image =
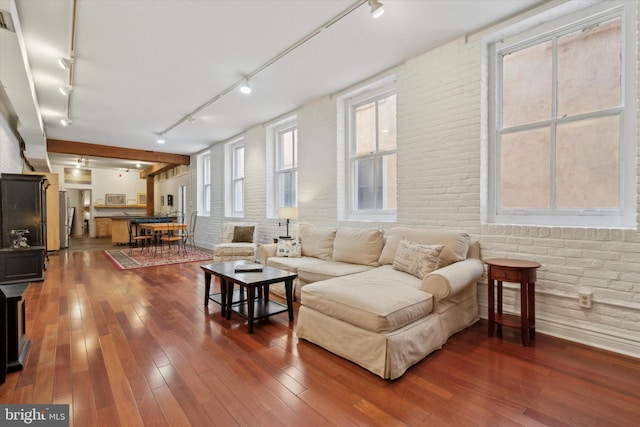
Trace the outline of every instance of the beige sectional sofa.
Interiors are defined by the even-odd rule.
[[[385,238],[382,230],[367,228],[332,228],[300,223],[299,234],[301,245],[301,256],[276,256],[277,244],[262,245],[258,251],[263,264],[299,273],[294,292],[301,304],[296,329],[297,336],[316,344],[367,369],[385,379],[397,379],[411,366],[442,346],[451,335],[476,322],[478,318],[477,282],[483,271],[477,242],[470,242],[468,234],[458,231],[393,227]],[[282,290],[272,286],[272,290],[282,295]]]

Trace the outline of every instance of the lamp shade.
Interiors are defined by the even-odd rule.
[[[278,208],[278,218],[281,219],[297,219],[298,217],[298,208],[296,207],[281,207],[283,208]]]

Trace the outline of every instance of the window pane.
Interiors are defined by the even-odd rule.
[[[531,208],[550,208],[550,128],[544,128],[503,135],[501,140],[500,163],[501,207],[518,209]]]
[[[234,182],[234,186],[233,201],[234,212],[243,212],[243,180],[239,180]]]
[[[368,154],[376,151],[376,113],[375,102],[372,102],[355,108],[354,121],[355,119],[355,155],[359,155]]]
[[[385,195],[382,208],[394,210],[397,208],[397,158],[396,153],[392,155],[388,155],[383,158],[384,165],[383,178],[385,185]]]
[[[382,158],[378,158],[356,161],[357,175],[357,210],[379,209],[383,209],[383,183]]]
[[[395,150],[396,148],[396,94],[380,100],[378,104],[379,126],[379,137],[380,151]]]
[[[619,208],[619,191],[620,168],[619,159],[619,116],[614,116],[577,122],[558,126],[557,131],[557,202],[558,208],[580,208],[585,209],[608,208]]]
[[[280,169],[286,169],[293,168],[295,164],[294,149],[294,131],[289,131],[281,134],[281,164]]]
[[[233,172],[234,174],[234,178],[240,178],[244,177],[244,147],[240,147],[235,150],[234,164],[234,168]]]
[[[558,117],[561,117],[611,108],[620,106],[621,52],[621,26],[620,19],[616,19],[569,34],[558,39]]]
[[[504,56],[502,74],[503,83],[502,88],[503,92],[502,97],[503,126],[508,127],[550,119],[552,112],[551,104],[552,94],[552,42],[548,41]]]
[[[291,207],[295,206],[294,201],[294,183],[292,182],[294,178],[293,174],[289,172],[279,174],[279,202],[278,207]]]

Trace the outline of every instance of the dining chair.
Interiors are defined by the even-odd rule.
[[[182,235],[184,240],[185,248],[187,244],[194,250],[196,249],[195,240],[195,232],[197,217],[197,212],[192,212],[190,218],[188,229]]]
[[[148,252],[151,245],[152,236],[148,234],[137,234],[137,226],[136,229],[136,235],[133,234],[133,225],[131,220],[128,226],[130,240],[129,247],[129,255],[131,257],[134,245],[137,249],[139,243],[141,246],[141,251],[143,251],[146,247]]]

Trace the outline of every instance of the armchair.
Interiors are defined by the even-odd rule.
[[[213,262],[217,263],[229,261],[244,260],[255,262],[257,251],[257,243],[258,239],[257,228],[257,223],[235,222],[230,222],[223,225],[221,239],[221,243],[213,247]]]

